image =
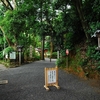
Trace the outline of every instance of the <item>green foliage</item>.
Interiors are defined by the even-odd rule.
[[[0,2],[0,19],[2,19],[2,17],[3,17],[6,10],[6,9]]]
[[[41,58],[39,55],[35,54],[34,55],[34,60],[37,61],[35,60],[40,60]]]
[[[80,61],[80,65],[83,67],[85,67],[87,65],[88,61],[88,59],[83,59],[81,63]]]
[[[41,47],[41,39],[39,35],[37,35],[35,36],[34,37],[35,42],[34,40],[34,46],[37,47]]]
[[[75,69],[76,71],[78,66],[79,67],[82,61],[81,57],[81,53],[79,48],[77,48],[76,53],[73,57],[69,57],[69,65]]]
[[[33,26],[35,22],[34,19],[35,16],[33,16],[33,10],[30,14],[30,10],[31,10],[34,8],[28,8],[30,9],[26,8],[27,9],[29,10],[28,13],[26,9],[25,11],[22,6],[20,9],[20,6],[19,8],[12,11],[7,11],[5,14],[5,15],[0,22],[0,27],[1,25],[7,38],[5,38],[9,40],[9,43],[13,43],[12,44],[16,43],[22,45],[26,44],[29,45],[29,43],[31,44],[30,42],[32,41],[29,41],[33,39],[31,34],[33,33],[33,30],[31,29],[34,29]],[[27,16],[32,15],[29,17]],[[24,7],[24,4],[23,5]]]
[[[18,8],[12,11],[7,11],[1,25],[3,26],[5,31],[9,37],[12,41],[13,43],[17,41],[18,42],[18,43],[23,42],[19,40],[23,39],[25,37],[21,35],[24,33],[27,34],[34,32],[34,34],[44,35],[48,35],[48,34],[52,36],[53,38],[57,37],[55,42],[59,44],[56,45],[62,46],[59,48],[62,49],[64,47],[63,42],[63,34],[67,33],[65,32],[69,32],[71,33],[75,31],[80,27],[78,15],[75,10],[76,9],[72,9],[76,7],[73,6],[69,8],[71,9],[67,8],[66,4],[67,5],[71,4],[66,1],[60,2],[61,1],[55,2],[57,1],[53,2],[46,0],[48,1],[44,2],[45,3],[38,1],[29,1],[25,0],[23,3],[20,1],[19,0],[18,7]],[[70,38],[70,44],[69,42],[68,46],[71,46],[67,48],[72,48],[71,40]],[[76,26],[79,26],[77,29]],[[77,31],[76,33],[78,33]],[[5,24],[7,25],[4,25]],[[16,39],[15,38],[16,36]]]
[[[91,22],[89,23],[90,25],[91,30],[90,28],[89,33],[95,34],[94,33],[95,31],[100,29],[100,22],[98,21],[94,22]]]
[[[57,52],[53,52],[52,54],[52,58],[57,58]]]
[[[100,73],[100,66],[98,66],[97,69]],[[99,65],[100,65],[100,64],[99,63]]]
[[[86,67],[90,59],[95,58],[95,53],[94,55],[95,49],[95,47],[92,47],[88,46],[88,48],[86,52],[86,58],[84,59],[83,60],[80,64],[81,66]],[[89,67],[90,67],[90,66],[89,65]]]
[[[12,10],[13,11],[8,10],[6,11],[4,7],[0,5],[0,25],[3,29],[5,33],[5,35],[9,41],[10,45],[18,44],[23,45],[25,50],[29,47],[30,44],[34,46],[35,47],[37,47],[41,45],[36,36],[37,35],[42,36],[40,37],[50,35],[52,38],[55,47],[60,50],[62,57],[66,56],[65,51],[66,49],[73,50],[74,50],[78,51],[75,48],[76,45],[79,44],[85,40],[86,40],[86,34],[87,32],[89,36],[95,32],[96,30],[100,28],[100,5],[99,7],[100,1],[98,0],[77,0],[77,4],[75,1],[76,0],[53,0],[53,2],[49,0],[24,0],[18,0],[16,1],[17,5],[16,9]],[[82,62],[82,66],[88,65],[90,61],[91,60],[95,62],[100,60],[100,53],[96,51],[95,53],[95,47],[92,46],[91,48],[90,46],[87,48],[86,57]],[[73,59],[73,62],[70,62],[74,65],[78,65],[80,61],[80,59],[79,55],[75,55],[77,59]],[[60,66],[65,63],[63,58],[62,58],[57,61],[57,65],[61,65]],[[1,35],[0,40],[0,45],[4,44],[3,43],[3,38]],[[45,46],[47,48],[51,47],[50,46],[48,41]],[[12,50],[9,48],[4,51],[8,52],[11,52]],[[99,69],[100,64],[98,63],[96,63],[97,69]],[[8,46],[7,41],[5,41],[6,45]],[[68,9],[68,4],[71,7],[69,8]],[[77,12],[81,11],[80,12],[80,13]],[[83,29],[86,28],[86,30]],[[54,54],[55,56],[57,55],[55,54]],[[64,36],[65,34],[65,38]]]
[[[89,48],[88,46],[87,55],[88,59],[92,59],[98,61],[100,60],[100,52],[96,50],[95,51],[96,47],[94,46],[95,47],[91,46]]]
[[[45,39],[45,43],[44,47],[48,49],[49,51],[50,49],[50,40],[51,42],[50,36],[46,36]]]
[[[5,48],[4,50],[4,54],[8,54],[13,51],[15,50],[13,48],[9,46],[10,47]]]
[[[3,60],[3,51],[0,51],[0,60]]]
[[[62,60],[61,59],[57,59],[56,63],[55,63],[57,67],[61,67]]]
[[[64,49],[60,51],[60,53],[62,57],[66,57],[66,50]]]
[[[100,71],[100,61],[99,63],[100,57],[100,52],[96,50],[95,51],[96,47],[94,46],[88,46],[88,48],[86,54],[87,57],[84,59],[83,59],[81,63],[80,63],[84,70],[85,69],[87,68],[88,70],[87,70],[89,74],[89,70],[91,72],[91,71],[95,71],[96,70]],[[91,67],[94,66],[93,68]]]
[[[65,39],[66,37],[65,42],[65,48],[70,49],[70,50],[73,49],[74,45],[73,47],[73,41],[74,43],[73,38],[74,40],[73,33],[67,33]]]
[[[60,58],[58,59],[57,59],[56,63],[55,63],[57,67],[64,68],[66,67],[66,59],[64,58]]]

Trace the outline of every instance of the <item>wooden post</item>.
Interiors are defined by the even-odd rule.
[[[100,37],[98,37],[98,46],[100,49]]]
[[[47,80],[48,80],[47,73],[47,68],[45,68],[45,83],[44,87],[45,87],[48,92],[49,90]]]
[[[19,50],[19,65],[21,65],[21,52]]]
[[[44,35],[42,38],[42,43],[41,54],[41,60],[44,60]]]
[[[51,47],[50,54],[50,62],[51,62],[53,50],[53,45],[52,38],[51,36],[50,41],[51,41],[50,46]]]
[[[66,66],[68,69],[68,54],[66,57]]]
[[[58,49],[57,54],[57,59],[61,58],[60,57],[60,53]]]

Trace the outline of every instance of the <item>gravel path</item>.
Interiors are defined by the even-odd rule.
[[[100,100],[100,94],[96,92],[96,89],[91,86],[85,81],[82,80],[75,76],[71,74],[69,74],[63,71],[64,70],[59,70],[59,86],[62,87],[58,90],[54,87],[50,87],[50,91],[47,92],[44,87],[44,68],[47,67],[55,67],[55,61],[49,62],[51,61],[46,60],[44,61],[38,61],[15,68],[11,68],[4,70],[0,70],[0,78],[2,79],[6,79],[9,81],[8,84],[4,85],[0,85],[0,100]]]

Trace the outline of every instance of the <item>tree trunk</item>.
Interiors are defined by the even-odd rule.
[[[88,31],[89,27],[87,22],[86,22],[84,14],[82,10],[82,0],[74,0],[74,3],[75,5],[80,18],[81,22],[85,35],[88,41],[90,38],[90,37],[88,33]]]
[[[16,0],[13,0],[13,6],[14,4],[13,8],[15,9],[17,6]]]
[[[7,9],[13,10],[13,7],[9,1],[10,0],[2,0],[0,1],[4,4]]]
[[[4,37],[7,41],[9,46],[11,45],[10,41],[9,40],[5,34],[5,33],[2,27],[0,25],[0,28],[2,32]]]
[[[53,42],[51,40],[50,47],[51,47],[51,50],[50,50],[50,62],[51,62],[51,58],[52,58],[52,52],[53,52]],[[52,39],[51,39],[52,40]]]
[[[16,46],[17,44],[16,43],[12,43],[5,33],[2,27],[0,25],[1,32],[2,30],[3,35],[7,42],[9,46],[13,47],[14,49],[15,50],[16,50]],[[16,39],[16,38],[15,37],[15,39]]]

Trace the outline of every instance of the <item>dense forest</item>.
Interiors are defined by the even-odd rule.
[[[93,78],[99,78],[100,76],[100,56],[99,49],[95,49],[98,47],[98,36],[94,37],[93,38],[95,32],[99,33],[100,27],[100,1],[98,0],[0,0],[0,59],[2,60],[4,57],[5,53],[7,53],[18,50],[17,49],[18,45],[20,45],[24,46],[23,49],[24,55],[29,55],[28,53],[30,45],[34,48],[32,56],[37,57],[34,50],[38,47],[41,47],[41,43],[40,41],[44,40],[48,40],[47,44],[44,46],[47,48],[52,52],[60,51],[60,58],[58,58],[56,64],[58,67],[62,67],[65,68],[66,66],[66,58],[68,56],[68,66],[67,70],[69,71],[73,71],[79,73],[83,71],[85,76]],[[68,55],[66,56],[66,49],[70,50],[69,51],[69,55]]]

